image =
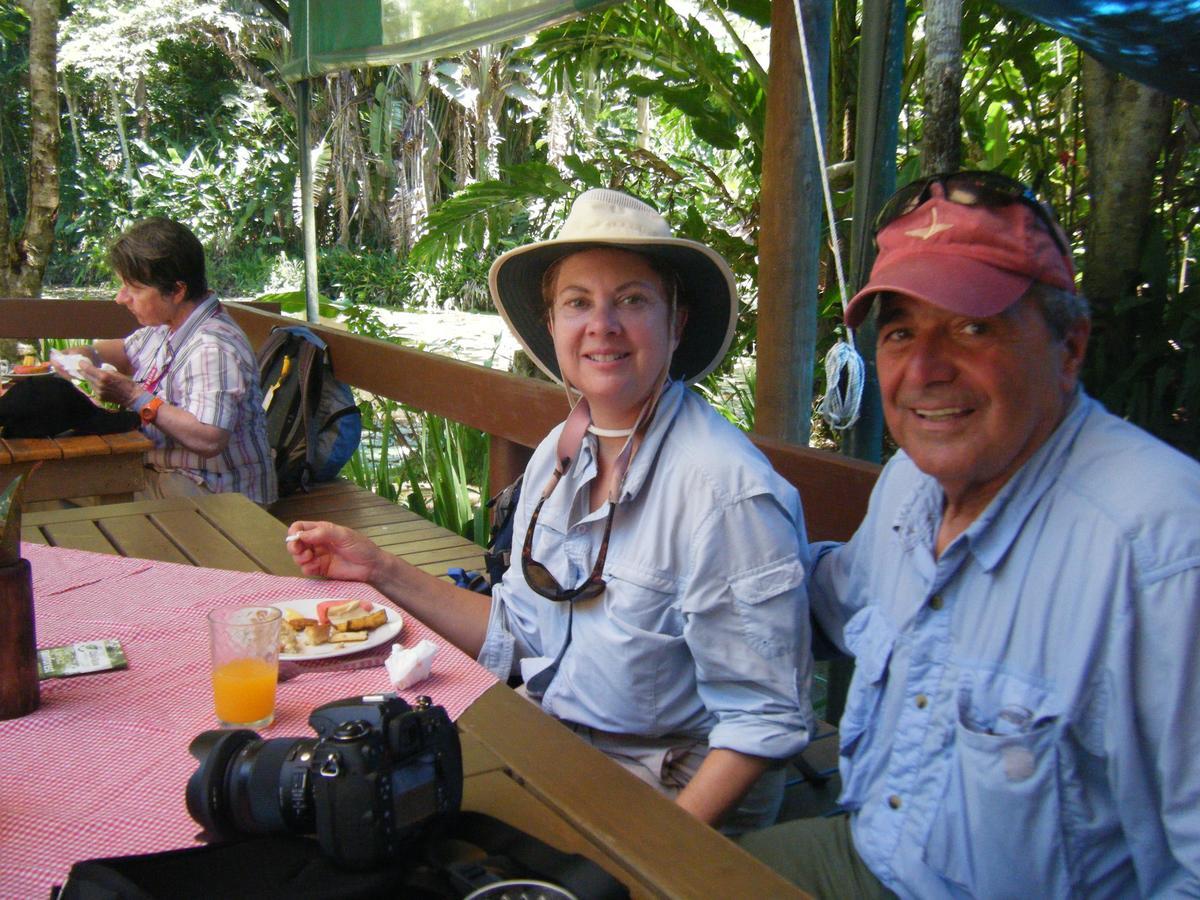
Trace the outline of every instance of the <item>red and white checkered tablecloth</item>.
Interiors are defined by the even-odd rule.
[[[38,647],[48,647],[101,638],[119,638],[128,659],[128,669],[41,682],[41,707],[31,716],[0,722],[0,898],[41,898],[65,878],[72,863],[91,858],[152,852],[192,846],[199,827],[186,812],[185,785],[196,764],[186,749],[197,733],[217,727],[213,713],[205,613],[214,606],[258,604],[310,597],[357,598],[393,605],[365,584],[224,571],[24,544],[21,550],[32,565]],[[381,664],[362,669],[301,675],[278,685],[275,723],[261,731],[264,737],[314,736],[306,721],[312,709],[331,700],[392,689],[381,661],[391,646],[369,650]],[[411,702],[418,694],[428,695],[455,719],[496,680],[489,672],[405,612],[400,642],[407,647],[427,638],[440,645],[430,678],[401,695]],[[319,669],[337,666],[335,661],[303,664]]]

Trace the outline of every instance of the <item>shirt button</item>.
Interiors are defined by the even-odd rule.
[[[923,694],[919,694],[915,699],[915,704],[918,709],[924,709],[928,704],[928,697]]]
[[[888,799],[888,806],[894,810],[901,808],[901,799],[899,795],[891,795]]]
[[[929,602],[930,607],[935,610],[941,610],[943,606],[943,600],[941,595],[934,595]]]

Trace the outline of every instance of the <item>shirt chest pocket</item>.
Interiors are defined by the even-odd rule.
[[[1069,896],[1070,890],[1060,823],[1062,814],[1059,792],[1059,718],[1053,697],[1045,688],[1008,674],[991,671],[967,673],[960,679],[946,792],[932,819],[925,857],[930,867],[980,897]]]
[[[872,775],[866,761],[872,757],[868,745],[872,741],[871,725],[878,725],[878,714],[886,684],[889,666],[897,635],[891,623],[874,606],[867,606],[849,620],[844,629],[844,639],[855,660],[855,669],[849,690],[843,715],[839,723],[839,756],[843,786],[839,802],[845,808],[857,810],[862,804]]]
[[[657,572],[618,561],[610,561],[605,570],[605,578],[611,588],[604,594],[608,615],[631,633],[644,632],[675,638],[682,636],[683,620],[674,602],[677,593],[676,582],[670,574]]]

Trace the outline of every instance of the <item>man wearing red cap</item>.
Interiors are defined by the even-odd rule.
[[[1023,186],[992,173],[966,172],[920,180],[890,199],[876,224],[878,256],[868,284],[849,304],[845,320],[855,327],[874,309],[878,324],[877,365],[886,421],[901,449],[882,471],[862,527],[845,545],[818,545],[810,592],[814,613],[826,634],[857,662],[840,731],[841,804],[849,816],[786,823],[745,838],[742,845],[818,896],[995,897],[1198,896],[1200,888],[1200,465],[1104,410],[1078,384],[1090,328],[1086,301],[1075,294],[1070,252],[1053,218]]]

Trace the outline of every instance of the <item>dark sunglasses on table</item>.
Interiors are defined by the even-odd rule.
[[[1060,251],[1069,258],[1071,254],[1052,208],[1046,203],[1038,199],[1031,189],[1020,182],[999,173],[987,171],[964,171],[955,173],[942,173],[919,179],[900,189],[887,200],[877,215],[874,223],[873,234],[877,237],[880,231],[897,219],[912,212],[931,198],[931,185],[941,185],[946,200],[960,205],[996,207],[1019,203],[1031,210],[1048,231]]]

